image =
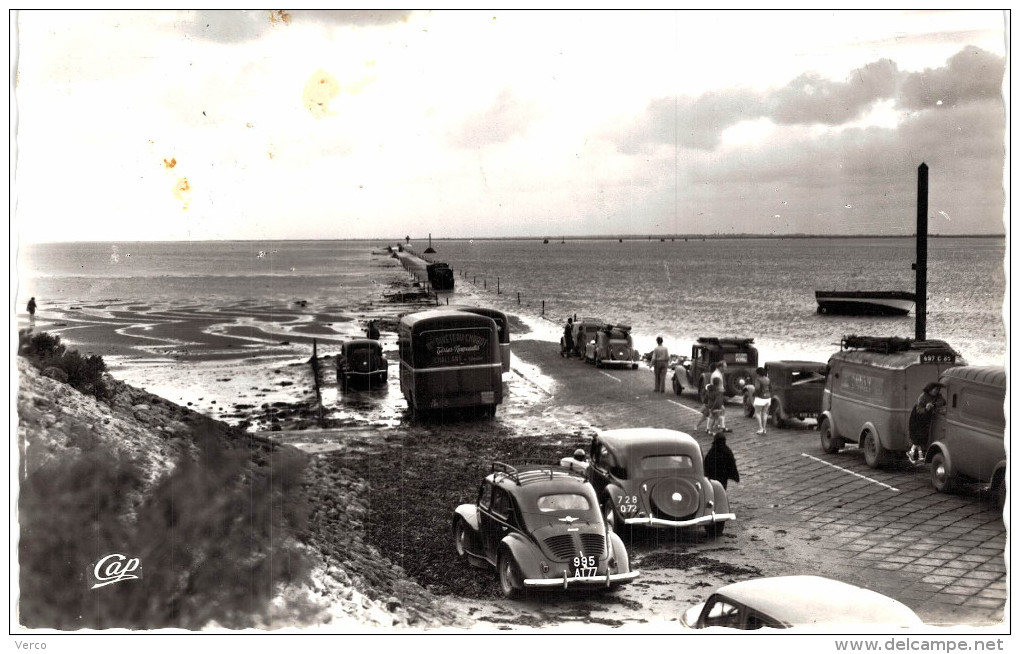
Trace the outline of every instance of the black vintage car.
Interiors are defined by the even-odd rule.
[[[785,428],[792,419],[817,418],[821,410],[827,366],[824,362],[796,361],[783,360],[768,363],[764,366],[771,385],[772,401],[770,412],[778,428]],[[755,410],[753,405],[754,385],[747,385],[744,391],[744,412],[746,416],[753,417]]]
[[[454,273],[447,263],[439,262],[427,264],[426,269],[429,283],[434,290],[453,290],[455,281]]]
[[[358,389],[362,390],[380,387],[386,384],[388,373],[388,361],[383,355],[382,347],[379,341],[370,339],[356,339],[342,343],[341,352],[336,356],[337,380],[341,390],[345,392],[351,389]]]
[[[630,568],[628,554],[620,537],[606,528],[594,490],[581,476],[559,466],[530,465],[516,467],[495,461],[480,486],[475,502],[459,505],[453,513],[452,531],[456,554],[478,568],[495,567],[502,592],[506,597],[514,597],[529,589],[608,588],[629,582],[639,575]]]

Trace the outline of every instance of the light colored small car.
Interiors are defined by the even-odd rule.
[[[923,622],[910,608],[898,601],[874,591],[836,580],[817,576],[804,575],[760,578],[731,584],[718,589],[703,603],[693,606],[684,613],[680,621],[686,626],[692,628],[723,627],[746,630],[766,628],[785,629],[795,627],[836,628],[842,625],[854,625],[857,629],[878,630],[918,628],[923,627]]]
[[[495,568],[502,593],[509,598],[518,597],[527,590],[583,588],[606,589],[628,583],[639,575],[631,569],[626,549],[620,537],[605,526],[593,488],[579,475],[554,465],[513,466],[494,461],[491,474],[481,482],[476,501],[455,508],[452,524],[454,546],[458,557],[479,568]]]

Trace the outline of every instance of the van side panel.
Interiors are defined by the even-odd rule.
[[[953,472],[985,483],[989,482],[998,464],[1005,460],[1004,434],[1005,428],[1004,403],[1005,389],[951,378],[945,391],[947,403],[944,414],[937,415],[935,422],[935,435],[951,453]]]

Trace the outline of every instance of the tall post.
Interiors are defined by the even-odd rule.
[[[928,200],[928,166],[923,162],[918,166],[917,197],[916,259],[914,266],[915,272],[915,339],[921,341],[926,339],[927,266]]]

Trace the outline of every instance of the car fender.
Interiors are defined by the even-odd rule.
[[[715,479],[711,479],[710,481],[713,492],[713,498],[714,504],[713,509],[715,513],[729,513],[728,498],[725,490],[720,482]]]
[[[831,431],[833,437],[841,437],[836,423],[830,411],[826,410],[821,412],[818,417],[819,430],[823,420],[829,422]]]
[[[629,559],[629,555],[623,542],[619,535],[614,532],[609,532],[610,545],[612,556],[616,562],[616,573],[625,573],[630,572]]]
[[[476,504],[462,504],[456,508],[450,525],[451,533],[457,521],[462,520],[468,525],[469,550],[473,551],[478,551],[478,535],[480,528],[480,520]]]
[[[882,434],[871,421],[866,422],[860,427],[857,441],[859,447],[864,448],[865,434],[868,430],[874,433],[878,443],[883,447],[885,447],[882,441]]]
[[[603,504],[608,499],[611,503],[617,518],[621,518],[622,517],[617,510],[619,503],[618,499],[619,497],[633,494],[639,496],[639,504],[640,502],[640,495],[636,493],[629,493],[618,484],[614,483],[609,483],[604,490],[603,495],[600,499]],[[644,510],[647,508],[642,506],[641,509]]]
[[[519,532],[513,532],[503,538],[498,548],[497,557],[508,555],[512,556],[522,577],[526,579],[543,578],[544,574],[539,567],[540,562],[544,557],[534,544]]]
[[[952,459],[949,450],[942,441],[936,441],[929,446],[925,454],[924,461],[929,464],[936,453],[941,453],[943,456],[945,461],[946,469],[951,472],[953,470]]]

